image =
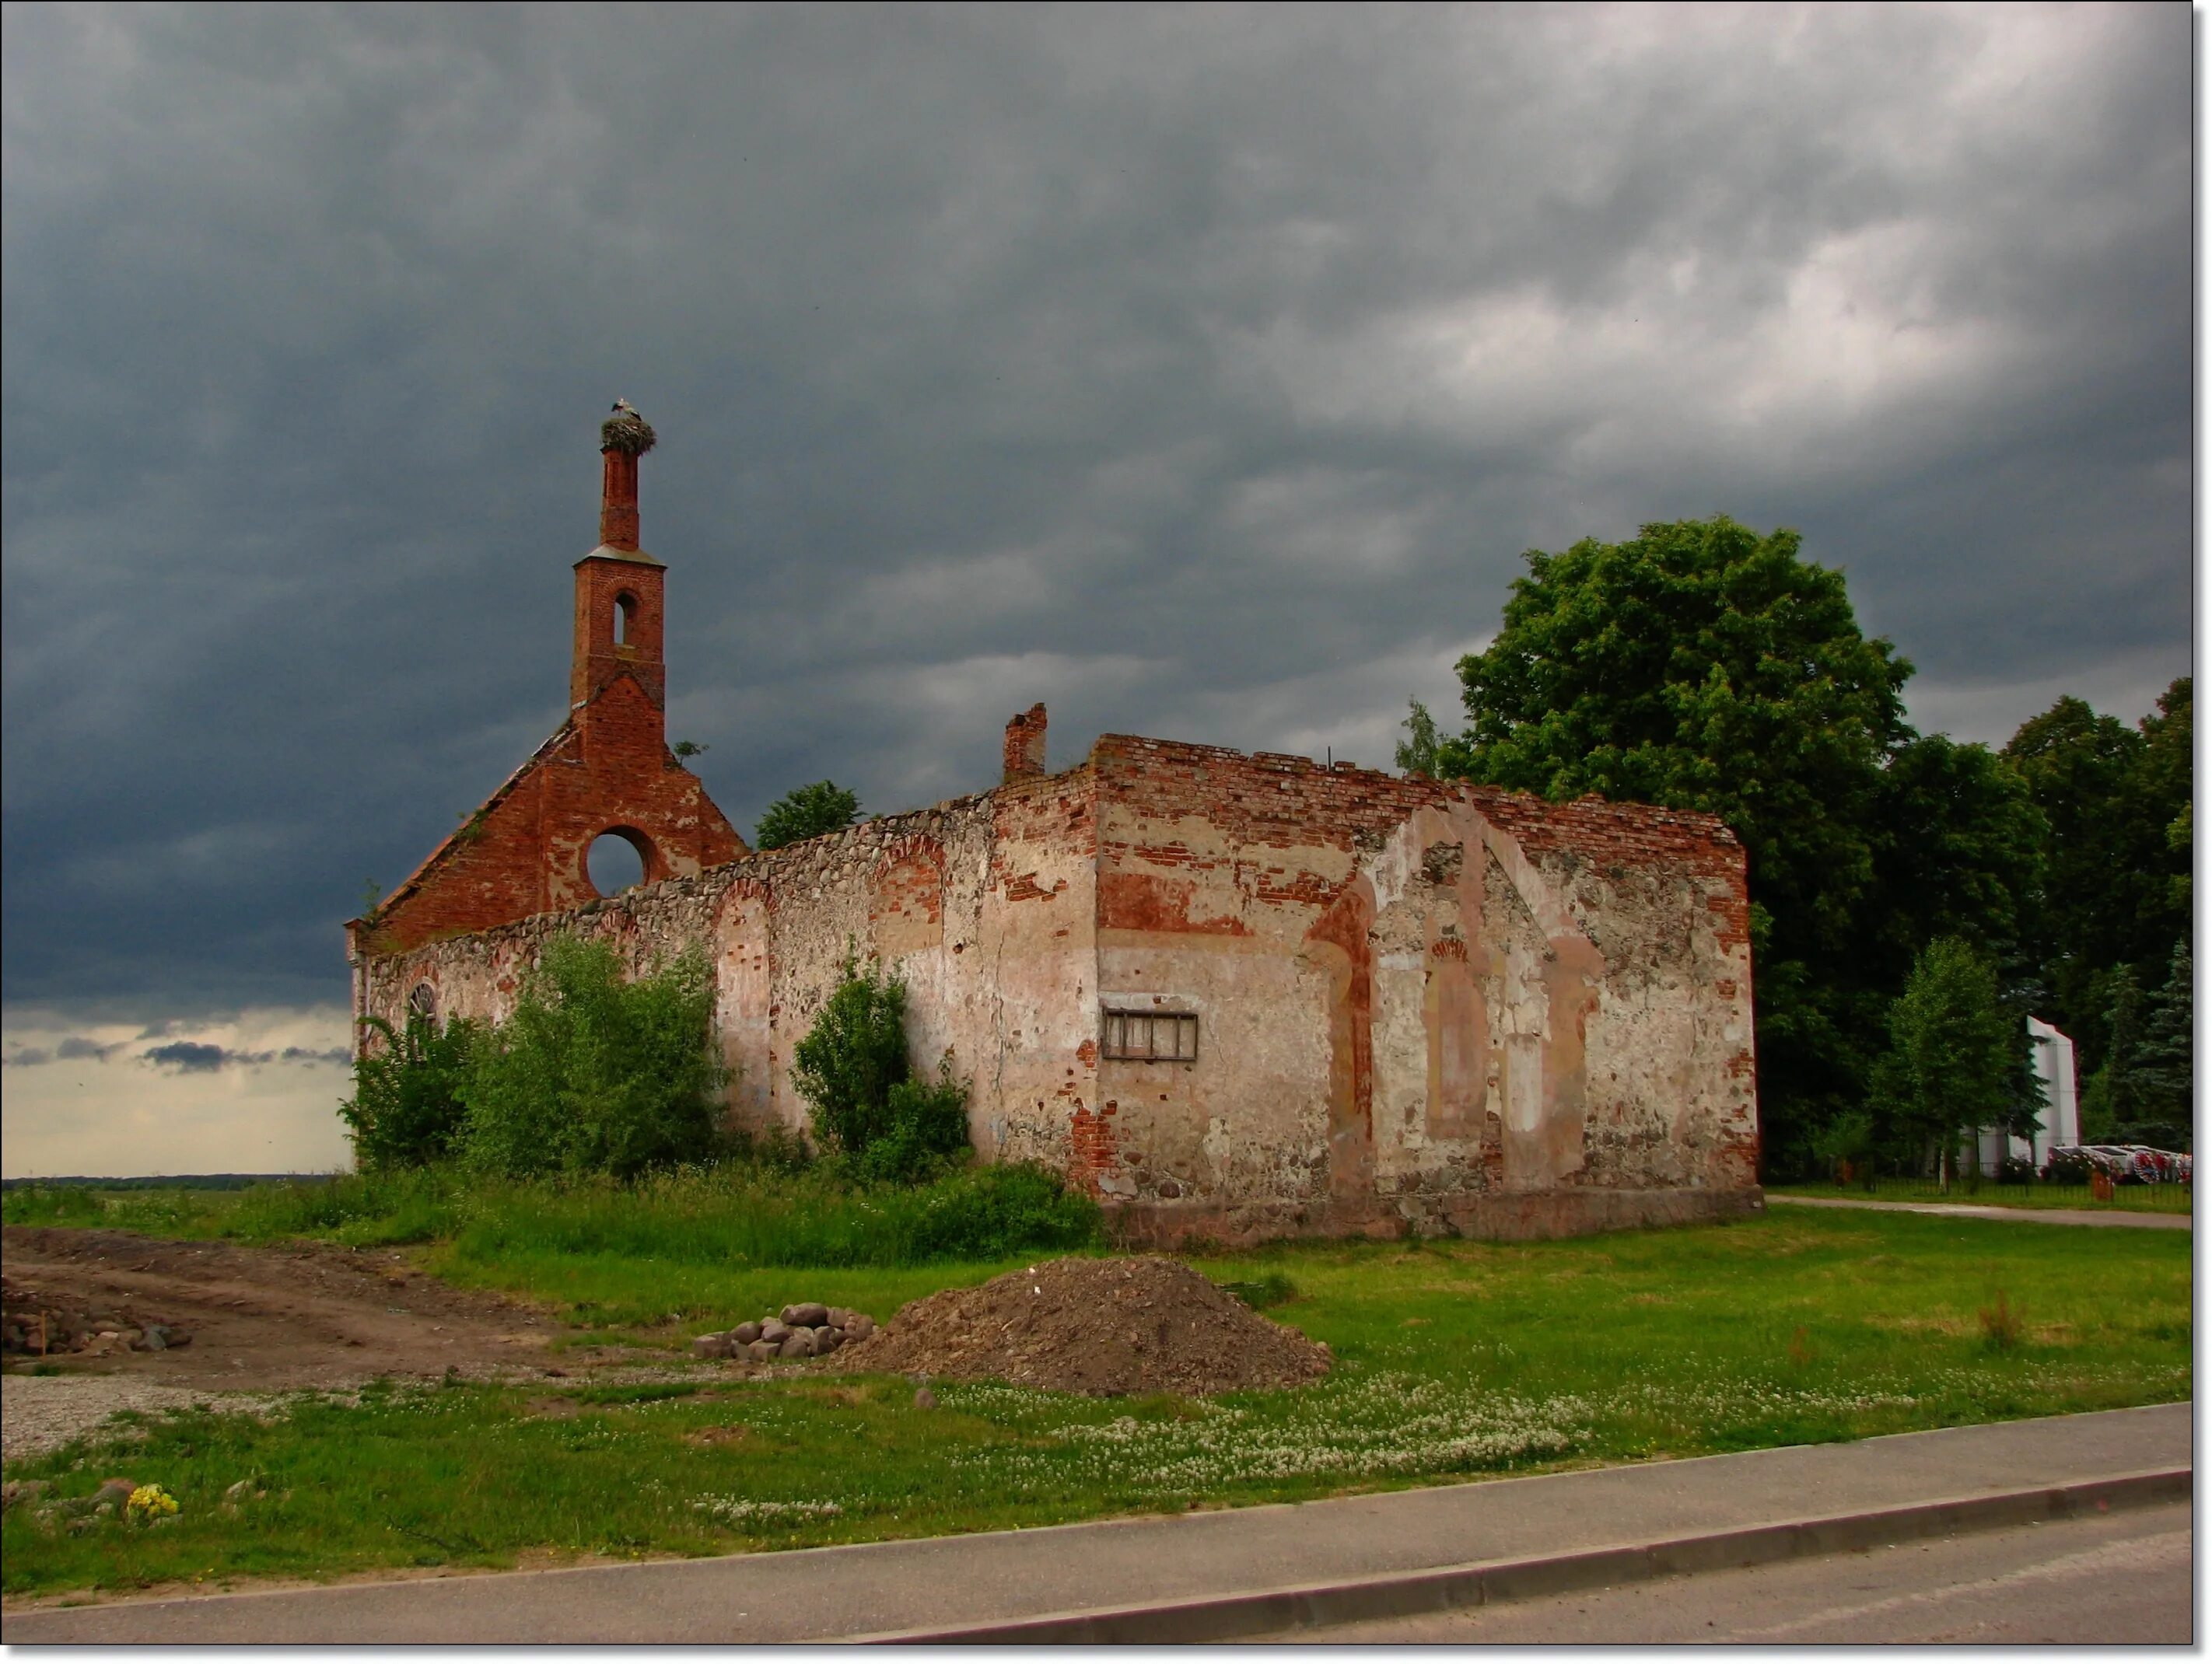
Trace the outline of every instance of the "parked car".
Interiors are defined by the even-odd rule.
[[[2094,1171],[2106,1174],[2114,1183],[2192,1183],[2194,1159],[2187,1153],[2155,1150],[2146,1145],[2062,1145],[2051,1150],[2043,1174],[2046,1181],[2084,1182]]]

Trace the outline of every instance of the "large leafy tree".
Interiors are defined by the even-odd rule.
[[[2165,976],[2169,950],[2190,928],[2191,682],[2181,677],[2160,695],[2157,711],[2132,728],[2069,695],[2022,726],[2003,750],[2046,823],[2045,882],[2025,921],[2023,948],[2049,991],[2051,1018],[2082,1044],[2088,1068],[2103,1064],[2118,967],[2126,966],[2137,987],[2157,987]]]
[[[1911,669],[1886,641],[1861,633],[1840,574],[1802,558],[1798,534],[1786,529],[1764,534],[1723,517],[1647,526],[1620,544],[1587,540],[1559,554],[1530,551],[1492,647],[1460,661],[1468,731],[1436,744],[1435,770],[1565,799],[1586,793],[1712,812],[1727,821],[1747,847],[1758,982],[1759,1095],[1769,1156],[1802,1151],[1814,1127],[1861,1098],[1887,993],[1863,973],[1865,914],[1880,878],[1886,762],[1911,739],[1899,695]],[[1939,867],[1921,878],[1948,905],[1967,905],[1972,889]],[[1923,772],[1934,795],[1944,774],[1975,775],[1978,763],[1930,756]]]
[[[769,806],[757,825],[755,848],[765,852],[843,829],[859,818],[860,806],[856,793],[826,780],[793,788]]]
[[[1870,828],[1877,881],[1875,906],[1862,915],[1865,933],[1864,975],[1884,986],[1900,986],[1923,944],[1939,936],[1958,936],[1996,964],[2010,985],[2033,985],[2033,968],[2024,956],[2023,920],[2036,903],[2044,881],[2048,824],[2018,773],[1984,744],[1960,743],[1941,734],[1915,738],[1893,751],[1882,772]]]

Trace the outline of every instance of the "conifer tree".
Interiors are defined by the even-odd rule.
[[[2186,938],[2175,943],[2166,981],[2147,1005],[2135,1074],[2143,1120],[2185,1126],[2190,1121],[2192,1095],[2193,963]]]

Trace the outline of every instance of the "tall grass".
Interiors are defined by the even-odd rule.
[[[625,1186],[602,1180],[516,1187],[504,1195],[482,1198],[451,1239],[457,1256],[484,1260],[531,1254],[599,1254],[694,1264],[839,1267],[893,1266],[943,1260],[999,1259],[1029,1248],[1080,1248],[1097,1240],[1099,1212],[1089,1199],[1067,1191],[1056,1176],[1030,1167],[984,1167],[957,1172],[925,1187],[848,1189],[815,1175],[775,1175],[727,1168],[658,1176]]]
[[[93,1225],[184,1236],[220,1236],[258,1243],[307,1236],[357,1246],[440,1242],[455,1260],[482,1264],[515,1257],[611,1255],[630,1260],[709,1266],[890,1267],[955,1260],[994,1260],[1024,1252],[1089,1248],[1101,1237],[1097,1205],[1042,1169],[1012,1165],[966,1168],[917,1187],[855,1185],[830,1171],[790,1172],[729,1162],[622,1181],[605,1177],[514,1180],[469,1176],[447,1167],[343,1176],[316,1184],[260,1186],[239,1193],[134,1192],[27,1188],[8,1193],[3,1216],[9,1224]]]

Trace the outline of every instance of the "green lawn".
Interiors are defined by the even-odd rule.
[[[1910,1214],[1792,1212],[1726,1226],[1631,1233],[1547,1245],[1302,1243],[1194,1261],[1207,1275],[1287,1294],[1269,1313],[1333,1346],[1338,1369],[1312,1388],[1215,1400],[1089,1400],[992,1385],[938,1385],[939,1408],[918,1409],[903,1380],[817,1376],[747,1384],[702,1368],[691,1382],[647,1388],[383,1386],[351,1402],[301,1394],[275,1420],[198,1414],[150,1426],[143,1443],[78,1446],[8,1469],[82,1495],[111,1473],[162,1484],[184,1503],[173,1524],[46,1534],[19,1508],[4,1522],[4,1586],[9,1594],[450,1563],[504,1565],[586,1555],[693,1554],[1042,1524],[1125,1512],[1297,1499],[1349,1489],[1706,1453],[2177,1400],[2191,1395],[2191,1237],[2183,1232],[2074,1230]],[[442,1275],[559,1302],[577,1333],[617,1333],[649,1346],[805,1295],[886,1315],[920,1292],[986,1279],[1007,1262],[798,1272],[526,1247],[472,1252],[466,1236],[417,1250]],[[266,1491],[232,1515],[217,1504],[241,1478]],[[1995,1316],[2001,1291],[2018,1333]]]

